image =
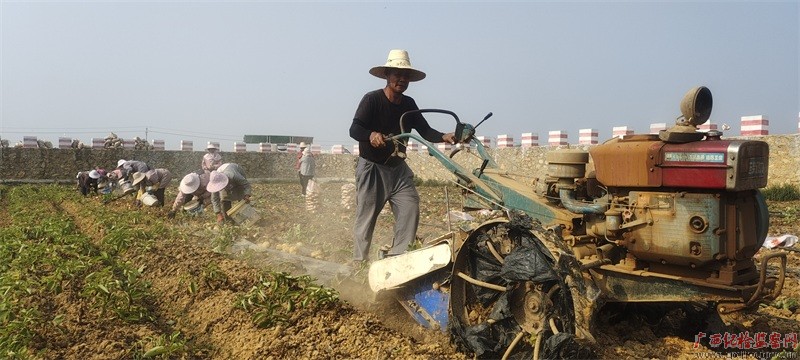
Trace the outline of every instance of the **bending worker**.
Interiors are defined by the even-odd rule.
[[[91,190],[96,196],[98,192],[98,181],[102,176],[98,171],[93,169],[89,171],[82,171],[78,173],[76,177],[77,181],[77,186],[83,196],[87,196]]]
[[[117,169],[121,170],[121,178],[127,180],[133,180],[131,175],[135,173],[145,173],[150,170],[150,167],[145,163],[141,161],[120,159],[117,164]]]
[[[135,186],[140,183],[138,200],[142,196],[147,188],[151,188],[150,192],[155,196],[159,203],[159,206],[163,206],[165,202],[165,190],[172,180],[172,175],[170,171],[162,168],[154,169],[148,171],[143,174],[139,173],[134,174],[135,179],[132,184]]]
[[[217,215],[217,222],[221,223],[228,218],[227,211],[231,209],[231,202],[236,201],[243,200],[249,203],[251,192],[251,186],[246,178],[244,171],[238,164],[232,163],[224,163],[216,170],[211,172],[208,184],[206,188],[211,194],[211,201],[214,211]]]
[[[174,218],[175,214],[186,202],[190,201],[194,198],[197,198],[200,205],[200,209],[209,202],[211,195],[206,188],[209,183],[210,173],[202,170],[190,173],[183,177],[178,187],[179,190],[171,209],[166,216],[171,219]]]

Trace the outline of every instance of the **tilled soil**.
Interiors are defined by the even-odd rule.
[[[154,339],[157,334],[180,332],[195,352],[181,356],[190,358],[241,359],[382,359],[386,358],[415,359],[465,358],[450,346],[445,336],[440,333],[427,333],[415,327],[388,327],[375,313],[358,308],[345,301],[313,311],[299,307],[285,323],[265,329],[257,327],[247,313],[234,307],[240,295],[251,289],[259,279],[261,270],[279,270],[266,263],[220,251],[223,246],[236,241],[227,239],[215,242],[223,232],[239,233],[238,238],[252,240],[263,246],[289,244],[314,252],[313,248],[332,250],[334,233],[306,236],[329,226],[315,219],[302,226],[306,211],[294,211],[305,206],[302,197],[289,193],[289,184],[255,185],[258,196],[254,202],[265,218],[258,226],[237,228],[234,232],[230,226],[221,228],[215,224],[209,210],[200,217],[179,216],[173,220],[165,219],[166,208],[138,208],[125,198],[106,205],[101,204],[98,198],[80,199],[76,202],[65,201],[57,205],[75,220],[82,232],[97,240],[103,235],[93,217],[88,215],[94,206],[112,206],[119,212],[140,211],[173,225],[181,236],[156,240],[149,250],[126,255],[126,260],[139,266],[154,295],[151,308],[159,317],[155,325],[112,322],[77,321],[66,325],[72,335],[66,334],[58,341],[65,346],[50,350],[48,358],[89,359],[135,358],[132,347],[149,347],[142,339]],[[72,296],[65,295],[58,306],[69,308]],[[189,291],[189,282],[198,279],[207,279],[198,283],[194,291]],[[72,304],[75,315],[82,310],[80,304]],[[398,311],[392,306],[386,306],[382,312]],[[281,196],[280,200],[266,194],[272,191]],[[402,329],[413,329],[415,338]],[[335,249],[325,254],[340,254]]]
[[[262,219],[254,225],[239,227],[235,230],[215,225],[210,209],[197,218],[181,214],[171,221],[163,217],[169,208],[137,208],[124,199],[104,206],[97,197],[63,202],[60,207],[74,218],[82,230],[97,240],[102,236],[90,214],[94,206],[112,207],[120,212],[141,211],[169,224],[181,235],[157,240],[149,251],[130,254],[127,260],[140,265],[155,294],[152,307],[160,318],[156,326],[117,323],[113,328],[74,323],[69,334],[59,334],[58,341],[64,346],[51,353],[52,358],[83,359],[106,359],[129,358],[132,344],[156,333],[180,332],[195,349],[187,358],[245,359],[466,359],[451,345],[447,334],[418,326],[392,299],[375,298],[364,284],[357,281],[332,279],[320,280],[324,285],[336,287],[344,301],[316,311],[297,310],[285,324],[264,329],[256,327],[247,313],[234,307],[239,295],[254,287],[262,269],[286,271],[299,275],[311,273],[304,264],[270,257],[260,250],[270,249],[320,260],[320,264],[330,264],[330,273],[345,270],[352,256],[352,202],[341,202],[345,183],[322,183],[319,195],[310,203],[300,195],[299,185],[292,183],[255,184],[253,203]],[[651,308],[631,305],[604,309],[595,332],[598,342],[593,347],[598,358],[696,358],[715,353],[710,349],[695,344],[694,337],[703,329],[691,309],[676,307]],[[800,308],[782,305],[788,299],[800,300],[800,253],[789,254],[789,273],[783,293],[774,307],[767,304],[739,315],[736,324],[724,331],[775,332],[781,334],[797,333],[800,328]],[[417,236],[424,242],[448,231],[444,218],[448,208],[460,207],[456,188],[449,188],[447,198],[443,186],[420,186],[422,220]],[[771,203],[771,234],[800,234],[797,213],[800,202]],[[373,243],[373,256],[378,247],[391,241],[392,216],[388,213],[380,216]],[[187,291],[190,279],[206,278],[195,291]],[[64,307],[72,300],[66,294],[64,299],[54,299]],[[234,234],[234,239],[221,239],[224,233]],[[76,303],[74,313],[80,312]]]
[[[308,212],[301,197],[294,198],[299,192],[299,186],[288,184],[279,186],[267,185],[263,188],[265,197],[256,204],[266,210],[265,224],[276,224],[280,230],[269,232],[273,234],[285,234],[276,238],[258,233],[252,242],[269,244],[282,250],[344,264],[351,258],[351,229],[353,209],[348,210],[341,204],[343,183],[329,183],[323,185],[315,213]],[[672,306],[655,306],[632,305],[620,307],[611,306],[604,310],[606,316],[599,316],[595,352],[600,359],[697,357],[717,353],[703,346],[697,346],[693,339],[702,329],[708,333],[706,324],[698,321],[696,309]],[[457,209],[461,206],[458,188],[439,186],[421,186],[421,225],[417,236],[423,241],[430,240],[446,232],[448,227],[444,217],[448,208]],[[796,333],[800,326],[800,308],[788,310],[762,304],[756,309],[739,314],[733,326],[720,330],[732,333],[748,330],[752,333],[759,331],[786,334]],[[446,338],[433,331],[425,330],[413,322],[403,309],[384,303],[359,307],[378,315],[384,325],[410,335],[421,342],[438,341],[446,348]],[[800,224],[796,221],[800,202],[771,203],[771,234],[800,234]],[[789,253],[789,276],[779,301],[786,299],[800,299],[800,253]],[[390,212],[380,216],[372,249],[392,242],[392,217]],[[342,297],[356,304],[370,303],[359,300],[358,295],[370,292],[341,288]],[[285,201],[271,201],[267,199],[288,199]],[[296,227],[299,220],[304,227]]]

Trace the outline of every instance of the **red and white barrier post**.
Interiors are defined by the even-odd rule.
[[[593,129],[589,128],[590,129],[579,129],[579,145],[593,145],[598,144],[598,137],[599,133],[597,129]]]
[[[741,127],[740,136],[751,136],[768,135],[769,133],[768,126],[769,128],[769,121],[767,116],[761,115],[756,115],[752,116],[745,116],[741,117]]]
[[[497,148],[512,148],[514,145],[513,137],[505,134],[503,135],[498,135],[497,140]]]
[[[163,151],[165,150],[165,140],[152,140],[152,145],[154,150],[158,150]]]
[[[612,136],[621,138],[626,135],[631,135],[635,132],[627,126],[616,126],[618,127],[613,127],[612,132]]]
[[[568,135],[566,131],[562,130],[557,130],[553,131],[548,131],[548,146],[561,146],[568,145]]]
[[[666,130],[668,128],[667,127],[666,123],[654,123],[650,124],[650,134],[660,134],[658,133],[662,130]]]
[[[539,138],[538,133],[534,133],[531,132],[527,133],[523,133],[521,136],[521,147],[526,148],[537,146],[539,146]]]

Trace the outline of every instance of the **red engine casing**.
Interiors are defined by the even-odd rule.
[[[664,144],[660,151],[660,167],[662,171],[662,186],[696,188],[721,189],[732,191],[738,191],[764,188],[767,184],[769,149],[767,143],[759,141],[727,140],[709,140],[680,144]]]
[[[665,187],[711,189],[738,191],[763,188],[767,183],[769,148],[767,142],[742,140],[707,140],[684,143],[666,143],[659,140],[657,135],[635,135],[611,140],[590,150],[598,181],[606,186],[621,187]]]

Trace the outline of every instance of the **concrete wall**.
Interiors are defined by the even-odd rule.
[[[0,180],[72,180],[78,171],[90,169],[98,165],[112,170],[120,158],[145,161],[152,167],[170,169],[177,179],[190,172],[199,169],[203,152],[169,151],[143,151],[116,149],[93,150],[89,149],[59,149],[1,148],[0,153]],[[747,137],[737,137],[737,139],[763,140],[770,144],[769,185],[787,183],[800,185],[800,134]],[[243,166],[249,178],[296,179],[294,165],[296,157],[295,153],[222,152],[223,162],[234,162]],[[544,177],[546,170],[545,153],[556,147],[544,147],[491,149],[490,153],[501,168],[513,175],[519,175],[520,180]],[[317,154],[317,177],[353,179],[356,156],[347,154]],[[408,162],[418,177],[428,180],[449,180],[454,179],[435,158],[426,153],[412,152],[408,154]],[[475,155],[463,152],[456,155],[455,159],[467,169],[479,168],[480,163]],[[588,150],[592,145],[571,145],[572,148]]]

